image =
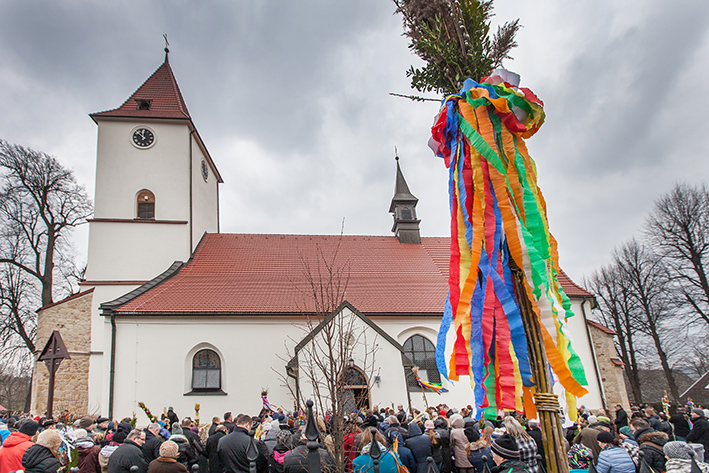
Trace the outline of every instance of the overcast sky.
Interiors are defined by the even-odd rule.
[[[400,19],[389,0],[323,1],[38,1],[2,0],[0,10],[0,138],[49,153],[71,168],[92,197],[94,190],[96,126],[87,114],[117,107],[163,62],[163,33],[169,34],[170,62],[193,119],[225,181],[221,189],[221,227],[223,232],[338,234],[344,217],[346,234],[389,235],[393,219],[387,212],[394,188],[396,146],[412,193],[420,199],[417,209],[423,236],[448,235],[449,221],[446,168],[426,146],[438,104],[414,102],[390,96],[389,92],[412,93],[404,71],[419,60],[409,52]],[[638,233],[654,199],[678,182],[699,183],[709,174],[709,154],[706,150],[709,58],[709,1],[593,0],[523,2],[497,0],[494,23],[520,18],[519,46],[504,66],[522,75],[522,85],[531,88],[545,103],[547,122],[528,143],[548,205],[551,230],[559,242],[561,266],[578,282],[609,260],[612,249]],[[77,252],[86,253],[84,230],[77,235]]]

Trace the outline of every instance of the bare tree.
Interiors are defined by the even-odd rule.
[[[673,282],[673,287],[678,295],[681,304],[709,325],[709,281],[707,275],[707,268],[709,264],[709,191],[705,185],[691,186],[684,184],[677,184],[671,191],[657,200],[654,209],[646,220],[645,232],[656,251],[660,254]]]
[[[92,205],[83,187],[77,184],[72,171],[65,168],[52,156],[0,140],[0,278],[2,285],[0,292],[0,340],[4,343],[0,355],[5,357],[17,352],[18,342],[30,353],[35,351],[36,308],[53,303],[55,291],[63,290],[72,293],[70,278],[77,272],[73,266],[71,244],[65,239],[72,228],[84,223],[92,211]]]
[[[282,381],[292,392],[298,405],[311,395],[317,411],[321,414],[329,413],[331,442],[327,443],[337,472],[344,472],[346,468],[344,453],[344,418],[354,410],[363,408],[365,400],[351,391],[353,382],[358,384],[363,391],[371,389],[375,374],[374,359],[379,348],[376,335],[372,335],[364,321],[346,305],[345,298],[349,276],[348,263],[338,261],[339,243],[333,254],[326,254],[322,249],[318,249],[317,262],[301,260],[307,287],[307,303],[309,307],[302,310],[303,320],[295,325],[303,332],[303,340],[290,340],[297,343],[295,349],[287,353],[290,374],[278,373]],[[288,380],[289,375],[297,379],[295,388]]]
[[[673,315],[671,311],[672,303],[669,292],[667,275],[663,267],[661,258],[652,252],[645,246],[633,239],[614,252],[614,264],[619,268],[621,277],[637,307],[636,328],[650,337],[653,343],[663,370],[667,379],[671,395],[675,402],[679,401],[679,391],[670,368],[667,351],[663,343],[663,325]]]
[[[616,333],[615,344],[617,353],[624,363],[633,397],[637,403],[642,401],[642,394],[639,370],[640,366],[637,354],[637,347],[635,322],[636,304],[635,299],[631,296],[629,288],[626,284],[617,265],[609,265],[593,273],[586,285],[595,295],[599,303],[598,311],[595,313],[598,320],[605,325],[613,329]]]

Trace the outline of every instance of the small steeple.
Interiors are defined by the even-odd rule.
[[[418,200],[410,191],[400,167],[398,153],[395,148],[396,172],[395,194],[391,202],[389,212],[393,214],[394,222],[392,231],[397,237],[400,243],[417,244],[421,243],[419,226],[420,222],[416,216],[416,207]]]

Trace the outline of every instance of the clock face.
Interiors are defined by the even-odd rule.
[[[144,128],[137,128],[132,135],[133,143],[140,148],[146,148],[151,147],[154,142],[155,138],[154,133],[150,129]]]
[[[205,160],[202,160],[201,163],[201,168],[202,176],[205,181],[207,181],[209,174],[209,169],[207,164]]]

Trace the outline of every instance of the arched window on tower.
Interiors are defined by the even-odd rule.
[[[137,208],[136,210],[138,219],[155,219],[155,196],[151,191],[147,190],[143,190],[138,193],[137,200]]]
[[[192,373],[192,389],[196,391],[199,390],[221,390],[221,361],[219,356],[215,351],[208,349],[202,349],[195,354],[193,358]]]
[[[410,208],[408,207],[402,207],[401,212],[401,219],[404,220],[413,220],[412,216],[412,212]]]
[[[407,357],[418,367],[419,378],[425,381],[436,383],[440,383],[440,374],[437,369],[435,357],[435,345],[426,338],[417,334],[408,338],[403,345],[404,351]],[[414,374],[409,369],[406,374],[407,378],[407,382],[410,387],[418,387]]]

